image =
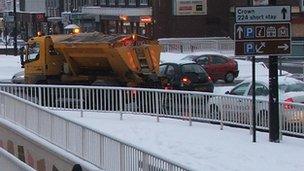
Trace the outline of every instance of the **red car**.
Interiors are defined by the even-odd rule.
[[[191,55],[184,58],[182,59],[185,60],[190,60],[195,62],[200,65],[202,65],[211,78],[212,78],[213,82],[215,82],[220,79],[225,81],[226,83],[230,83],[234,81],[234,80],[238,75],[239,74],[238,65],[236,61],[235,60],[222,55],[214,54],[205,54],[201,55]]]

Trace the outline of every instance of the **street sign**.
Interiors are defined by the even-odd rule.
[[[240,56],[247,55],[256,55],[254,56],[263,55],[274,55],[272,54],[281,55],[291,54],[290,45],[290,41],[288,40],[270,41],[264,40],[266,41],[252,41],[240,42],[236,42],[236,47],[238,47],[235,52],[235,55],[242,55]]]
[[[235,10],[235,19],[236,23],[244,23],[263,22],[287,22],[291,20],[291,7],[289,6],[256,6],[254,7],[236,7]]]
[[[274,55],[285,55],[291,53],[291,40],[290,29],[291,31],[290,23],[284,22],[286,23],[241,23],[235,24],[235,55]]]

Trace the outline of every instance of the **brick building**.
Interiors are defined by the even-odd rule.
[[[156,21],[155,26],[155,37],[194,37],[217,36],[229,36],[229,10],[230,4],[229,0],[201,0],[203,6],[202,13],[191,13],[187,12],[187,6],[189,10],[191,5],[184,5],[184,3],[188,1],[177,0],[169,1],[160,0],[156,0],[154,6],[154,16]],[[200,5],[201,4],[197,4],[196,7]]]

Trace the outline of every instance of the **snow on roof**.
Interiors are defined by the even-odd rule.
[[[170,63],[183,64],[196,64],[196,63],[190,60],[181,60],[177,61],[167,62],[162,63],[162,64],[166,63]]]
[[[79,29],[80,27],[78,25],[74,24],[70,24],[66,26],[65,25],[64,29]]]
[[[114,35],[108,35],[97,32],[94,32],[90,33],[84,33],[76,34],[67,38],[67,39],[62,40],[60,43],[71,43],[82,42],[89,43],[93,42],[104,43],[113,43],[127,36],[128,35],[118,35],[112,34]]]

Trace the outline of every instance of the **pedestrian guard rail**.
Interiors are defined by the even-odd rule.
[[[7,92],[39,105],[50,109],[61,110],[93,111],[102,112],[113,112],[120,113],[122,120],[124,114],[152,115],[156,117],[158,122],[161,117],[167,117],[188,120],[190,125],[195,121],[220,123],[221,127],[225,125],[234,125],[248,128],[252,128],[252,102],[251,97],[228,95],[219,95],[211,93],[184,91],[169,90],[136,88],[80,86],[46,85],[23,85],[1,84],[0,90]],[[279,106],[280,129],[282,133],[300,136],[304,136],[304,105],[295,103],[281,102]],[[256,106],[256,124],[258,129],[265,130],[269,130],[269,118],[268,101],[264,99],[257,99]]]
[[[55,101],[46,101],[49,103],[43,103],[43,97],[40,93],[44,92],[42,87],[14,86],[8,88],[14,91],[7,91],[15,95],[0,91],[0,117],[22,127],[42,138],[83,159],[84,160],[91,163],[104,170],[111,171],[161,171],[184,171],[193,170],[165,158],[144,150],[134,145],[132,145],[97,130],[89,128],[69,119],[56,114],[55,112],[38,105],[39,103],[45,106],[49,105],[51,108],[64,109],[59,107],[62,103],[56,105]],[[71,94],[75,89],[65,88],[61,89],[71,90]],[[50,86],[48,89],[52,91]],[[19,90],[23,88],[23,92]],[[86,95],[85,90],[83,95]],[[40,96],[35,96],[39,94]]]
[[[231,39],[227,37],[211,37],[209,38],[177,38],[159,39],[159,41],[162,46],[162,52],[183,53],[199,52],[206,51],[212,51],[231,54],[234,54],[234,41]]]

